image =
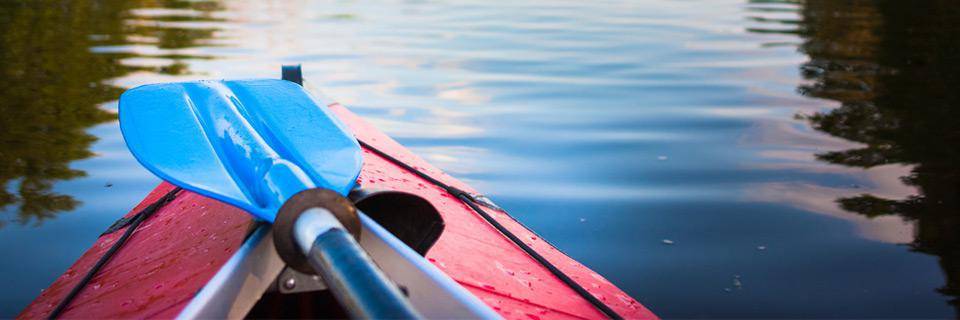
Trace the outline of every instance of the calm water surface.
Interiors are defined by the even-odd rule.
[[[952,1],[723,1],[549,2],[310,2],[46,1],[0,2],[0,234],[0,284],[0,317],[13,316],[95,242],[97,235],[159,183],[130,157],[123,144],[114,113],[118,94],[138,84],[206,78],[276,77],[281,64],[303,63],[309,80],[433,163],[478,187],[567,253],[598,271],[663,317],[957,317],[960,288],[960,170],[960,93],[960,10]]]

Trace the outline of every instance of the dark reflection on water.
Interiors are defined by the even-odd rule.
[[[138,73],[159,76],[189,75],[189,61],[212,57],[181,50],[197,46],[212,37],[216,28],[191,26],[194,22],[217,21],[203,14],[221,9],[217,2],[98,0],[33,0],[27,1],[0,1],[0,222],[4,262],[0,263],[4,284],[18,289],[0,293],[0,317],[6,318],[14,315],[88,246],[105,223],[116,218],[136,202],[156,181],[142,173],[122,147],[116,124],[115,101],[125,88],[113,80]],[[188,10],[200,14],[183,17],[178,10]],[[148,11],[159,6],[160,11]]]
[[[16,206],[16,217],[3,217],[22,224],[34,221],[38,224],[60,212],[73,210],[79,203],[72,196],[51,191],[52,183],[84,176],[86,172],[69,168],[70,162],[92,156],[88,148],[97,138],[84,131],[90,126],[115,119],[113,114],[99,108],[98,104],[115,99],[122,90],[112,86],[100,84],[102,80],[119,75],[125,71],[117,62],[117,57],[94,54],[87,49],[96,44],[95,35],[120,35],[123,27],[118,16],[120,10],[110,10],[127,1],[115,1],[97,9],[91,9],[92,1],[40,1],[16,2],[4,1],[0,7],[0,67],[0,129],[0,187],[0,209],[7,206]]]
[[[950,303],[960,312],[960,211],[960,101],[960,12],[955,1],[811,1],[802,3],[802,20],[783,20],[775,21],[792,28],[775,32],[800,34],[804,41],[799,49],[811,59],[800,67],[804,78],[812,81],[797,88],[799,92],[808,96],[839,101],[841,106],[831,110],[801,116],[816,130],[862,144],[856,148],[818,153],[815,158],[828,163],[866,169],[889,164],[913,164],[909,174],[899,179],[905,184],[917,187],[918,194],[899,199],[891,199],[866,193],[836,200],[844,210],[869,217],[897,215],[915,223],[914,240],[909,244],[913,250],[937,256],[946,276],[946,284],[937,291],[952,298]]]
[[[167,17],[161,14],[150,19],[127,23],[131,10],[152,2],[119,0],[95,1],[49,1],[3,1],[0,6],[0,121],[0,187],[0,209],[16,217],[5,217],[1,224],[10,221],[20,224],[32,223],[39,224],[61,212],[74,210],[81,203],[69,195],[50,190],[54,183],[86,176],[85,171],[70,168],[71,162],[91,157],[90,145],[98,139],[85,131],[92,126],[117,119],[115,114],[101,107],[103,103],[115,100],[124,89],[104,82],[134,71],[145,71],[173,75],[189,73],[183,59],[202,57],[173,53],[134,53],[108,49],[126,45],[150,44],[162,49],[188,48],[211,36],[215,29],[183,28],[159,25],[164,22],[185,22],[211,19],[200,17]],[[218,3],[195,3],[175,1],[164,1],[154,4],[170,9],[216,10]],[[130,57],[168,59],[173,62],[155,67],[124,65],[122,61]]]

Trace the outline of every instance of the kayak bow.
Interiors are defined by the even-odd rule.
[[[72,287],[82,289],[63,311],[62,317],[111,318],[161,318],[320,317],[363,316],[362,310],[340,314],[335,311],[355,301],[370,299],[369,292],[395,289],[415,313],[428,318],[509,318],[513,319],[618,317],[656,319],[652,313],[599,275],[561,253],[469,187],[434,168],[338,104],[323,101],[321,96],[303,91],[300,86],[275,80],[247,80],[243,81],[211,81],[150,86],[131,90],[121,101],[121,126],[133,152],[150,170],[188,190],[172,194],[172,200],[156,203],[141,225],[119,226],[110,230],[135,230],[127,243],[99,269],[90,268],[119,237],[121,232],[107,233],[62,276],[21,313],[20,318],[45,317]],[[384,276],[387,286],[351,296],[323,271],[344,266],[336,258],[314,261],[324,279],[309,276],[288,248],[300,248],[301,257],[323,256],[325,245],[314,246],[317,234],[340,229],[337,239],[358,242],[350,256],[368,255],[374,263],[372,270]],[[173,187],[165,182],[128,215],[128,219],[168,193]],[[352,222],[335,212],[359,208]],[[298,80],[300,70],[286,69],[285,79]],[[78,275],[93,270],[89,285],[80,283]],[[351,194],[349,202],[343,197],[359,186],[368,190]],[[328,296],[331,291],[339,298],[336,304]],[[190,130],[173,130],[173,125],[185,126]],[[371,193],[370,188],[393,191]],[[317,202],[325,193],[329,202]],[[276,220],[276,225],[256,223]]]

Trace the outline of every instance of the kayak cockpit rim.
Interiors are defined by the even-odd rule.
[[[361,212],[360,219],[363,230],[359,242],[389,278],[405,289],[409,301],[424,318],[499,319],[502,318],[480,300],[368,216]],[[242,318],[253,308],[263,295],[274,286],[285,265],[274,247],[270,224],[261,224],[179,314],[177,319],[234,318]]]

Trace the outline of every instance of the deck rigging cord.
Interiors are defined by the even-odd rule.
[[[505,227],[488,213],[479,206],[482,205],[489,206],[489,201],[481,200],[475,195],[444,183],[392,156],[357,138],[360,145],[388,161],[443,189],[447,192],[460,200],[511,241],[565,284],[603,313],[612,319],[623,319],[620,315],[594,296],[583,287]],[[127,228],[123,235],[104,253],[94,265],[49,314],[48,319],[56,319],[99,271],[126,242],[141,223],[153,215],[159,209],[174,199],[176,195],[182,188],[176,187],[159,199],[152,203],[130,218],[117,222],[123,224],[111,226],[105,234],[123,227]]]
[[[62,313],[69,304],[93,278],[99,271],[127,241],[142,222],[146,220],[166,204],[173,200],[182,188],[176,187],[157,200],[138,212],[134,216],[124,221],[129,221],[129,223],[124,223],[127,229],[121,237],[117,239],[111,247],[106,251],[83,277],[48,315],[47,319],[54,319],[61,315]],[[108,234],[110,230],[117,229],[115,224],[103,234]]]
[[[361,146],[394,164],[441,188],[462,201],[491,225],[544,267],[565,284],[603,313],[612,319],[620,320],[624,318],[588,291],[578,283],[524,242],[478,205],[488,205],[489,201],[478,199],[478,196],[446,184],[390,155],[361,140],[357,139]],[[514,220],[519,224],[524,225],[518,221]]]

